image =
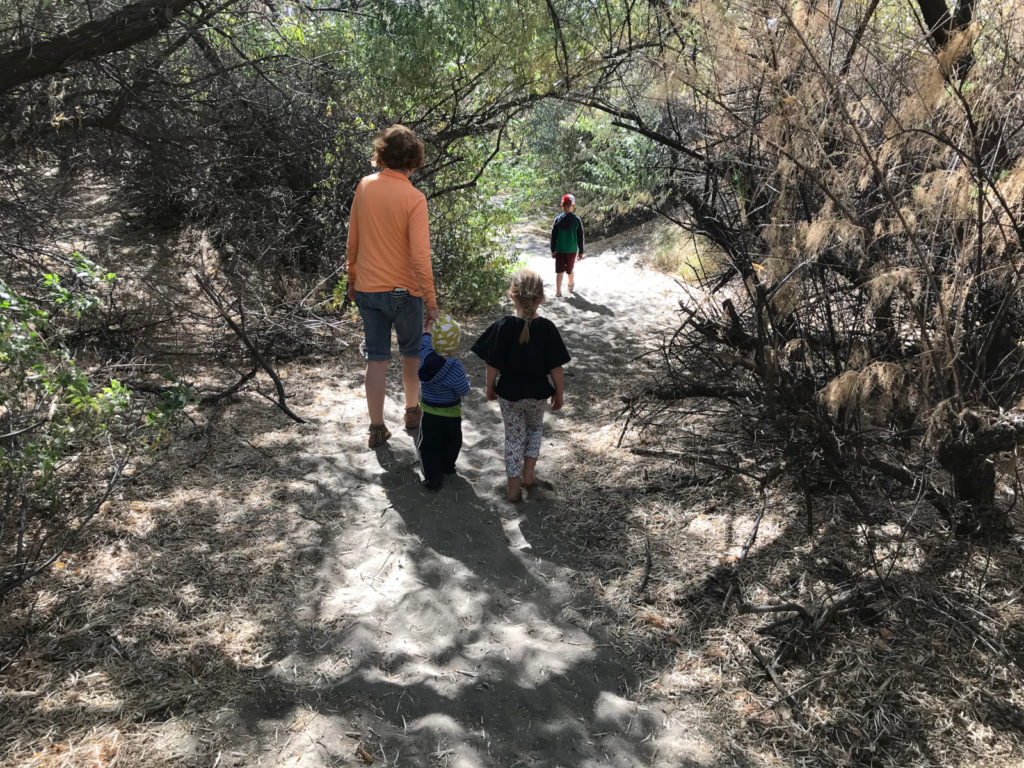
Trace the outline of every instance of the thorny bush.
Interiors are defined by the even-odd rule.
[[[997,482],[996,460],[1023,439],[1024,294],[1021,273],[1024,216],[1024,14],[997,3],[975,20],[967,10],[945,19],[941,42],[913,19],[878,8],[750,4],[709,0],[684,9],[652,9],[651,45],[660,55],[647,55],[621,87],[634,101],[614,108],[627,126],[674,148],[673,195],[661,212],[714,243],[721,254],[700,273],[682,307],[683,327],[665,343],[661,384],[633,404],[632,424],[652,428],[673,401],[720,398],[782,440],[780,461],[799,478],[831,477],[853,489],[881,480],[899,494],[928,499],[960,533],[1006,534],[1015,494],[1001,494],[1017,482],[1013,473]],[[652,101],[660,105],[660,119],[644,118]],[[589,105],[610,110],[608,102],[588,95]]]

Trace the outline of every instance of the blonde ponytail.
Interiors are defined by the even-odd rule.
[[[522,315],[525,323],[518,340],[520,344],[525,344],[529,341],[531,320],[535,317],[540,303],[544,298],[544,288],[542,278],[535,272],[528,270],[522,270],[514,275],[509,289],[508,294]]]

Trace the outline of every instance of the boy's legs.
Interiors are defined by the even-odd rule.
[[[568,272],[569,278],[569,291],[573,290],[573,279],[572,275],[574,263],[576,257],[575,253],[555,253],[556,269],[556,296],[562,296],[561,290],[564,274]]]
[[[443,474],[456,474],[456,463],[462,447],[462,439],[461,418],[457,417],[450,417],[446,419],[445,460],[445,465],[443,469]]]
[[[568,288],[569,292],[574,292],[574,268],[577,257],[576,253],[565,254],[565,271],[568,276]]]
[[[426,485],[439,487],[442,482],[446,459],[445,444],[445,424],[446,418],[425,412],[421,419],[417,436],[417,447],[419,451],[421,465]]]

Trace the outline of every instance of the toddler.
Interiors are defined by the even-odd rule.
[[[462,446],[461,415],[461,398],[471,389],[463,364],[456,357],[460,342],[460,330],[458,324],[446,313],[428,322],[422,337],[419,355],[420,406],[423,412],[417,437],[417,446],[424,475],[423,486],[431,491],[441,489],[444,475],[456,473],[455,464]]]

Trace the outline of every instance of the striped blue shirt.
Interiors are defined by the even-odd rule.
[[[445,359],[433,350],[431,333],[423,333],[419,355],[420,363],[418,373],[421,385],[421,398],[425,411],[437,413],[437,409],[447,409],[442,415],[461,415],[461,408],[458,414],[448,411],[459,405],[462,397],[470,391],[470,384],[462,363],[456,358]]]

